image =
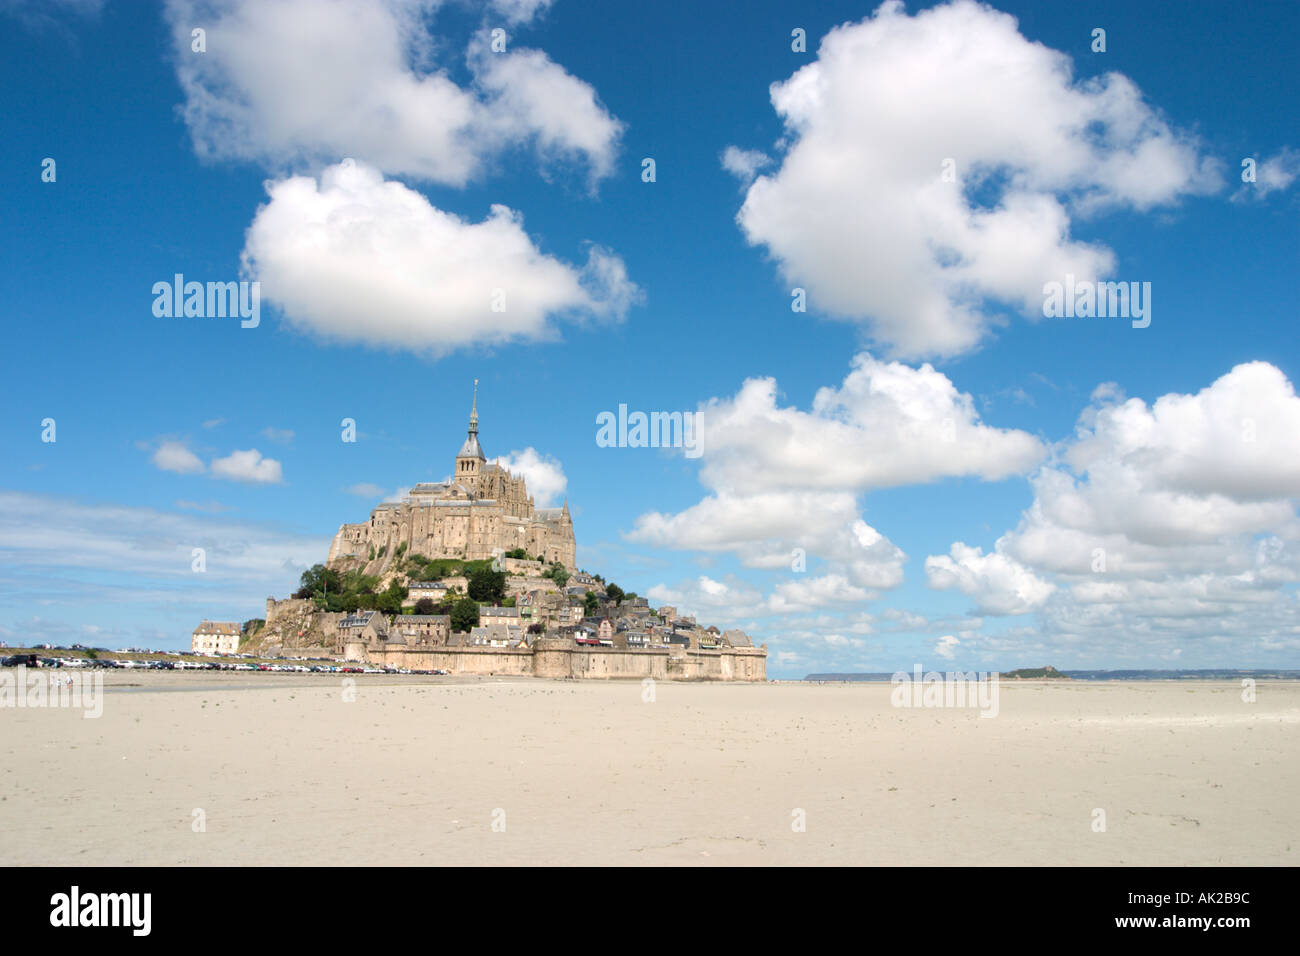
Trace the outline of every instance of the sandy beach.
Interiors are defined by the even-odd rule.
[[[403,864],[860,864],[1295,865],[1300,851],[1300,683],[1262,681],[1251,704],[1233,683],[1003,682],[998,717],[982,719],[975,709],[893,708],[888,684],[658,684],[649,703],[640,683],[360,676],[346,688],[338,675],[106,673],[102,717],[87,720],[78,708],[0,708],[0,810],[6,825],[0,863],[96,865]],[[1105,832],[1096,831],[1097,809],[1105,812]]]

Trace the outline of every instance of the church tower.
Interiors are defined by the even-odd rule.
[[[475,379],[473,404],[469,424],[467,438],[456,458],[456,467],[453,481],[466,485],[477,490],[481,468],[485,461],[485,457],[478,439],[477,392],[478,379]]]

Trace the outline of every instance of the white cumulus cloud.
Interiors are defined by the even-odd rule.
[[[280,461],[263,457],[257,449],[235,451],[223,458],[214,459],[211,464],[211,471],[214,477],[250,483],[267,484],[279,483],[283,477]]]
[[[692,550],[733,552],[748,567],[798,570],[799,550],[807,561],[826,561],[828,580],[838,575],[864,595],[901,584],[906,554],[862,517],[857,497],[868,491],[961,476],[995,480],[1030,471],[1048,452],[1039,439],[1019,430],[993,428],[981,421],[970,395],[959,392],[946,376],[927,365],[917,368],[860,354],[840,386],[820,388],[809,411],[778,404],[775,379],[748,379],[734,397],[708,401],[701,413],[704,456],[700,478],[712,493],[675,515],[653,512],[641,515],[627,537],[646,544]],[[808,601],[773,595],[793,608]],[[808,583],[791,588],[807,593]]]
[[[535,506],[543,509],[560,504],[567,486],[567,480],[560,462],[552,457],[544,456],[531,446],[496,458],[495,462],[514,474],[522,476],[525,480],[529,494],[533,497]]]
[[[970,394],[959,392],[951,380],[928,364],[914,367],[898,362],[884,362],[864,352],[854,357],[852,369],[839,386],[819,388],[809,411],[777,404],[777,382],[772,378],[748,379],[734,398],[713,400],[703,410],[704,479],[714,487],[747,491],[777,487],[861,490],[924,483],[947,477],[968,476],[996,480],[1028,471],[1047,454],[1044,444],[1026,432],[983,424]]]
[[[1059,449],[1058,460],[1044,467],[1030,480],[1034,498],[1016,527],[999,538],[991,555],[957,542],[947,556],[930,557],[926,564],[932,587],[958,587],[991,615],[1038,610],[1045,629],[1053,638],[1124,653],[1127,644],[1169,653],[1189,640],[1233,642],[1239,654],[1300,645],[1300,627],[1295,587],[1300,578],[1300,400],[1288,378],[1271,363],[1253,362],[1237,366],[1197,393],[1168,393],[1151,402],[1126,398],[1113,386],[1100,387],[1080,419],[1074,436]]]
[[[1015,18],[980,4],[962,0],[909,15],[892,0],[863,22],[841,25],[824,37],[816,60],[770,88],[772,104],[785,123],[787,147],[778,170],[755,179],[736,218],[749,242],[767,247],[785,279],[808,290],[810,307],[829,316],[863,322],[877,341],[899,356],[955,355],[978,345],[1005,306],[1041,317],[1042,286],[1067,274],[1093,281],[1113,272],[1115,261],[1109,249],[1071,239],[1071,219],[1117,205],[1143,211],[1221,188],[1219,165],[1201,155],[1191,137],[1169,126],[1130,80],[1118,73],[1076,82],[1068,56],[1020,35]]]
[[[540,13],[546,11],[553,4],[554,0],[490,0],[491,8],[503,15],[512,23],[525,23],[531,20]]]
[[[330,340],[364,343],[438,353],[465,345],[553,337],[552,317],[619,319],[641,294],[619,258],[596,246],[589,247],[587,263],[580,269],[542,253],[524,230],[520,214],[495,204],[485,221],[474,223],[433,207],[424,196],[363,164],[348,161],[326,168],[319,178],[296,176],[268,183],[269,202],[260,208],[248,231],[243,256],[245,272],[262,283],[263,297],[278,306],[292,325]]]
[[[482,54],[483,39],[443,36],[432,29],[441,3],[427,0],[167,0],[178,80],[186,98],[181,110],[199,156],[257,161],[276,167],[301,162],[328,162],[356,155],[389,173],[463,186],[496,157],[531,143],[545,161],[556,156],[588,165],[593,180],[609,173],[623,126],[599,104],[594,90],[539,52],[516,46],[512,37],[505,52]],[[510,22],[527,21],[550,5],[544,0],[497,0],[492,6]],[[448,75],[461,50],[474,81],[462,87]],[[191,31],[198,25],[206,31],[206,53],[193,53]]]
[[[675,607],[680,615],[693,615],[703,627],[711,624],[728,625],[737,623],[750,613],[754,606],[762,602],[761,594],[750,585],[733,578],[722,581],[701,574],[696,578],[672,587],[661,583],[651,587],[645,594],[653,606],[669,605]]]
[[[1026,613],[1042,605],[1054,590],[1055,586],[1037,576],[1020,564],[1000,553],[983,554],[982,549],[969,547],[960,542],[953,545],[948,556],[928,556],[925,567],[930,587],[941,590],[953,587],[974,598],[980,611],[992,615],[1010,615]]]
[[[1272,156],[1259,160],[1256,165],[1254,183],[1243,183],[1233,198],[1238,201],[1247,198],[1262,199],[1271,193],[1286,190],[1300,177],[1300,151],[1287,147]]]
[[[725,170],[739,179],[744,186],[748,186],[756,177],[760,171],[773,163],[771,157],[759,150],[744,150],[733,145],[725,148],[720,158],[722,164]]]
[[[171,440],[160,442],[152,457],[153,464],[160,469],[181,474],[189,474],[203,472],[205,468],[203,461],[182,442]]]

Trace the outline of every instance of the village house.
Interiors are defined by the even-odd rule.
[[[573,618],[569,611],[566,597],[557,591],[533,591],[525,599],[520,599],[521,609],[527,608],[531,610],[529,617],[534,622],[574,623]]]
[[[715,649],[722,645],[720,631],[715,627],[710,627],[698,635],[698,640],[697,647],[701,649]]]
[[[388,633],[387,620],[380,612],[372,610],[362,610],[338,620],[337,626],[338,642],[342,646],[354,641],[369,645],[387,639]]]
[[[469,643],[478,646],[505,647],[514,647],[526,643],[524,628],[518,624],[494,623],[473,627],[469,633]]]
[[[237,622],[217,622],[204,620],[194,631],[192,635],[191,651],[208,654],[233,654],[238,651],[241,635],[241,624]]]
[[[406,644],[412,646],[424,645],[437,646],[445,645],[450,631],[450,617],[446,615],[427,615],[413,614],[397,616],[389,630],[389,641],[393,639],[394,634],[400,635]]]
[[[422,582],[413,581],[408,584],[408,596],[403,602],[403,606],[414,606],[419,600],[427,598],[437,604],[442,603],[448,593],[448,584],[443,581]]]

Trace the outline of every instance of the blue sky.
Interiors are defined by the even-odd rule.
[[[1,3],[3,258],[5,416],[0,421],[0,636],[183,647],[199,618],[249,619],[323,555],[336,528],[413,482],[445,478],[463,436],[475,377],[485,452],[509,457],[573,509],[581,564],[619,583],[769,642],[771,675],[944,666],[1298,666],[1300,441],[1297,377],[1297,6],[1197,3],[1172,15],[1159,5],[1072,3],[875,7],[869,4],[698,3],[687,17],[575,0],[372,4],[202,2],[87,3]],[[1150,327],[1115,318],[1042,318],[1041,286],[1064,273],[1152,284]],[[596,414],[618,409],[704,410],[706,453],[596,446]],[[151,287],[177,273],[202,281],[260,280],[262,321],[154,317]],[[483,304],[497,285],[515,289],[503,314]],[[191,50],[191,27],[206,25],[206,51]],[[357,421],[358,442],[340,441],[342,419]],[[806,289],[807,312],[792,312],[792,288]],[[493,28],[506,30],[505,52],[488,49]],[[958,182],[940,180],[943,159],[954,158]],[[191,570],[193,547],[206,548],[206,571]],[[792,29],[806,30],[807,52],[791,50]],[[1256,160],[1256,182],[1242,183],[1242,159]]]

